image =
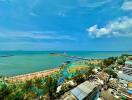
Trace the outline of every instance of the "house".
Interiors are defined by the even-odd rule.
[[[117,88],[118,86],[118,80],[114,78],[110,78],[109,81],[108,86],[109,84],[109,87],[113,88]]]
[[[107,73],[103,72],[99,72],[97,75],[99,79],[105,81],[105,82],[108,81],[109,77],[109,75]]]

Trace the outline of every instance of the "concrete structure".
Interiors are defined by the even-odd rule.
[[[92,82],[85,81],[85,82],[79,85],[75,88],[71,90],[71,93],[79,100],[85,100],[83,99],[87,98],[87,100],[93,100],[97,93],[97,89],[95,84]]]
[[[129,81],[127,82],[132,82],[132,76],[125,74],[121,71],[120,71],[117,73],[120,80]]]
[[[128,82],[132,82],[132,60],[128,61],[126,61],[125,64],[125,66],[124,66],[122,71],[120,71],[117,73],[120,80],[124,80]]]
[[[96,86],[95,82],[92,82],[86,81],[76,87],[70,91],[72,94],[73,95],[78,99],[76,100],[86,100],[84,99],[88,100],[92,100],[97,96],[98,92],[97,85]]]
[[[125,65],[123,68],[123,73],[128,75],[132,76],[132,61],[130,60],[131,61],[127,61],[126,60]]]
[[[99,97],[99,92],[97,87],[98,87],[96,84],[96,82],[92,82],[86,81],[84,82],[71,90],[67,92],[62,96],[61,97],[59,100],[97,100]]]

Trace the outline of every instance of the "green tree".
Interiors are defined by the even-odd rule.
[[[32,80],[27,80],[24,85],[23,88],[24,90],[28,90],[32,88],[33,86],[34,85]]]
[[[4,84],[0,84],[0,100],[2,100],[8,98],[8,97],[12,92],[12,88],[6,83],[2,83]]]
[[[40,78],[36,78],[34,83],[37,88],[42,88],[42,79]]]
[[[57,84],[57,78],[53,78],[50,76],[49,76],[45,78],[45,82],[44,89],[46,89],[48,93],[51,100],[55,97],[53,97],[53,92],[56,92]]]
[[[114,78],[117,78],[117,74],[115,73],[113,69],[109,68],[105,69],[104,72],[105,72]]]
[[[117,57],[109,57],[108,59],[104,59],[103,62],[103,67],[105,68],[113,64],[114,64],[117,59]]]

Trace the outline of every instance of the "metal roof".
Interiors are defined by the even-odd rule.
[[[124,80],[132,82],[132,76],[122,73],[117,73],[119,78]]]
[[[130,90],[126,91],[130,94],[132,94],[132,90]]]
[[[96,86],[94,82],[85,81],[85,82],[79,85],[75,88],[71,90],[71,92],[78,100],[82,100],[86,97],[87,97],[88,94],[91,93]]]
[[[126,61],[125,64],[132,64],[132,60],[128,60],[130,61]]]

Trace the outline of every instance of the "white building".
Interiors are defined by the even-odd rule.
[[[123,73],[128,75],[132,76],[132,61],[130,60],[131,61],[127,61],[126,60],[125,65],[123,68]]]
[[[123,84],[125,88],[127,88],[127,84],[130,82],[132,82],[132,61],[130,60],[131,61],[126,61],[125,64],[125,66],[124,66],[122,71],[120,71],[117,73],[120,80],[119,81]]]

